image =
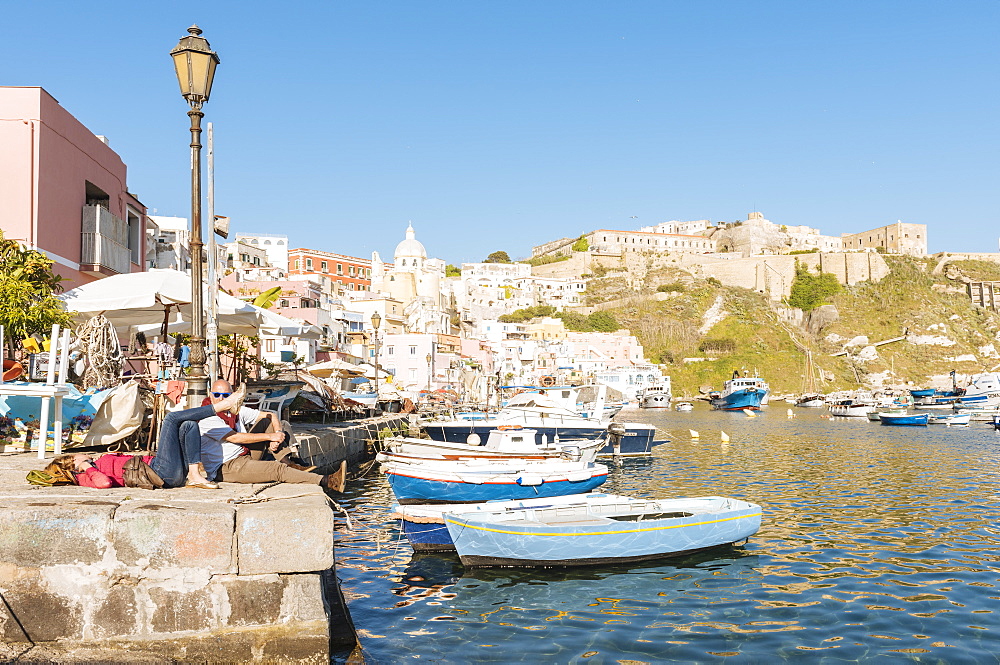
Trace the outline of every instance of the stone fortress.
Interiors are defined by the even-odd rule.
[[[811,227],[774,224],[759,212],[751,212],[744,221],[712,223],[708,220],[668,221],[634,230],[599,229],[583,234],[588,246],[587,252],[573,252],[572,247],[580,238],[564,238],[533,247],[532,258],[552,257],[562,260],[537,267],[532,273],[556,277],[593,273],[595,267],[624,267],[631,272],[656,267],[677,267],[703,278],[713,277],[728,285],[753,289],[778,300],[789,295],[797,262],[834,274],[844,284],[880,279],[889,272],[882,253],[921,256],[927,255],[927,225],[898,222],[860,233],[831,236]]]

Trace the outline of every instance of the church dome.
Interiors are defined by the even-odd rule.
[[[422,243],[415,239],[415,233],[411,223],[406,230],[406,238],[397,245],[394,254],[394,259],[409,258],[415,258],[426,259],[427,255],[426,251]]]

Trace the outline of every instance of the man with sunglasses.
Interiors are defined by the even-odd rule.
[[[215,416],[199,421],[202,444],[202,460],[208,477],[222,482],[249,483],[282,482],[290,483],[317,484],[337,492],[343,492],[346,480],[346,461],[342,463],[337,472],[327,475],[321,475],[281,461],[262,461],[259,456],[265,447],[275,453],[286,438],[276,414],[262,412],[242,405],[236,414],[221,412]],[[230,397],[233,388],[227,381],[219,380],[212,385],[209,400],[213,405]],[[272,432],[262,431],[269,418]]]

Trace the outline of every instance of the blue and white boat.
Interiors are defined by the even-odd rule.
[[[393,505],[391,517],[400,519],[403,531],[414,550],[419,552],[438,551],[454,551],[454,545],[444,520],[444,514],[487,513],[498,513],[529,508],[543,508],[558,507],[562,509],[581,505],[594,507],[595,512],[605,509],[619,510],[628,505],[645,505],[648,500],[594,492],[582,494],[508,501],[494,501],[470,504],[429,504]]]
[[[738,372],[734,372],[733,378],[725,382],[723,391],[714,395],[711,400],[712,407],[718,410],[759,410],[766,401],[769,391],[768,383],[757,377],[739,377]]]
[[[879,418],[882,425],[899,426],[927,426],[930,414],[926,413],[916,414],[879,412]]]
[[[483,420],[462,420],[430,421],[423,423],[424,430],[432,440],[458,443],[487,439],[491,430],[501,426],[519,426],[535,430],[552,442],[594,441],[604,439],[611,421],[607,418],[587,418],[564,406],[548,394],[524,392],[513,397],[501,411]],[[634,456],[649,455],[654,444],[655,426],[644,423],[622,423],[625,427],[618,454],[622,456]],[[599,450],[598,455],[616,455],[614,447],[609,443]],[[597,412],[602,413],[604,408],[597,408]]]
[[[928,420],[928,424],[942,424],[952,426],[969,425],[971,420],[971,413],[965,412],[966,413],[938,414],[931,414]]]
[[[514,426],[503,426],[491,431],[485,444],[481,445],[479,441],[460,443],[410,437],[389,437],[380,441],[383,450],[407,457],[421,457],[431,459],[512,458],[565,458],[587,462],[594,461],[598,450],[605,445],[605,440],[558,443],[550,441],[535,430]]]
[[[408,457],[391,453],[380,453],[377,457],[399,504],[424,503],[468,503],[559,496],[588,492],[603,484],[607,480],[608,468],[601,464],[560,459],[529,459],[521,458],[441,460]]]
[[[759,505],[731,498],[707,497],[638,501],[622,497],[622,504],[583,504],[518,509],[494,513],[484,512],[446,513],[444,518],[458,555],[465,566],[522,566],[539,567],[572,566],[639,561],[669,556],[677,556],[745,540],[758,532],[763,511]]]

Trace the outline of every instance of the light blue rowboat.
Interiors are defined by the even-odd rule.
[[[539,567],[573,566],[638,561],[685,554],[714,547],[736,543],[754,535],[760,529],[762,510],[759,505],[726,497],[700,497],[685,499],[649,500],[639,507],[631,500],[617,509],[599,510],[597,506],[582,505],[514,510],[497,513],[445,513],[445,523],[463,565]]]

